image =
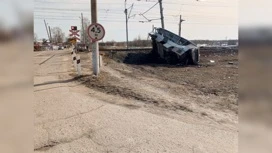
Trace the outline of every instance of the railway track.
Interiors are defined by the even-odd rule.
[[[98,50],[105,52],[126,52],[141,51],[151,51],[152,49],[152,47],[147,47],[149,48],[133,48],[127,49],[123,48],[119,49],[109,49],[101,48]],[[229,47],[231,48],[223,47],[200,47],[200,51],[208,52],[212,52],[212,51],[216,52],[221,51],[229,51],[231,50],[236,51],[239,49],[236,47]]]
[[[138,48],[130,49],[132,48],[128,49],[105,49],[101,48],[99,49],[100,51],[109,52],[124,52],[139,51],[151,51],[152,49],[152,47],[148,48]]]

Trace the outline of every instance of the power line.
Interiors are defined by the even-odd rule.
[[[140,14],[143,15],[155,7],[159,2],[158,2],[155,4],[146,11],[143,13]]]
[[[175,5],[179,4],[180,5],[190,6],[199,7],[227,7],[225,8],[232,7],[239,7],[237,6],[222,5],[206,5],[192,4],[183,4],[171,2],[165,2],[165,4]]]
[[[140,13],[139,15],[145,18],[147,21],[138,21],[143,23],[146,22],[150,22],[154,20],[159,20],[157,19],[149,19],[143,14],[145,14],[155,7],[158,3],[159,5],[159,1],[156,3],[143,13]],[[160,17],[159,19],[161,19]]]
[[[57,20],[79,20],[77,19],[70,19],[70,17],[75,17],[71,15],[74,13],[72,12],[86,12],[90,13],[88,8],[84,9],[71,9],[47,7],[35,7],[36,10],[34,10],[35,18],[36,19],[40,17],[41,18],[49,15],[44,15],[43,17],[43,13],[47,14],[54,14],[49,16],[53,17],[51,18],[58,17],[62,17],[61,19],[57,18]],[[100,13],[99,15],[102,19],[107,17],[103,17],[105,16],[113,16],[120,15],[122,14],[122,10],[120,10],[117,8],[115,9],[99,9]],[[149,22],[150,22],[154,20],[159,20],[160,18],[152,17],[150,16],[155,16],[158,15],[153,12],[149,14],[149,18],[153,18],[152,19],[148,19],[148,18],[142,14],[145,14],[154,8],[159,2],[157,2],[149,8],[144,12],[143,13],[139,13]],[[183,15],[184,16],[188,18],[193,18],[190,16],[199,16],[208,17],[207,13],[203,12],[188,11],[182,11],[186,14],[186,13],[195,13],[193,14]],[[184,4],[176,3],[169,1],[163,3],[168,4],[172,3],[170,4],[188,5],[195,6],[195,4]],[[165,14],[165,16],[171,17],[175,17],[179,16],[176,14],[172,14],[167,11],[168,13]],[[64,3],[55,1],[54,2],[44,1],[37,1],[37,0],[34,2],[57,3]],[[59,16],[58,16],[55,14],[53,13],[60,13],[65,15]],[[105,4],[121,4],[123,3],[119,3],[113,2],[115,3],[104,3]],[[141,12],[143,8],[142,6],[141,9],[135,9],[135,11],[137,11]],[[216,17],[214,18],[225,17],[223,16],[211,16],[210,14],[210,17]],[[66,2],[70,4],[75,4],[75,2]],[[157,1],[147,1],[150,2],[155,2]],[[133,15],[130,17],[134,16],[135,17],[137,15]],[[115,17],[115,19],[118,19],[118,17]],[[201,5],[196,5],[199,6],[203,6]],[[195,14],[196,13],[201,13],[199,14]],[[102,4],[102,3],[98,3],[98,4]],[[114,21],[110,21],[108,22],[112,22]],[[108,13],[109,11],[110,13],[110,14]],[[130,12],[131,14],[131,9]]]
[[[75,20],[80,21],[80,19],[76,16],[71,17],[65,16],[66,17],[60,16],[47,17],[45,16],[34,16],[34,19],[58,19],[63,20],[61,19],[66,20]],[[119,17],[120,18],[114,18],[114,20],[125,21],[123,18]],[[158,20],[161,18],[151,18],[153,19],[148,19],[151,20]],[[165,20],[168,22],[172,22],[174,20],[169,19]],[[102,19],[105,21],[107,21],[106,19],[108,18],[103,18],[101,16],[101,20]],[[137,21],[138,23],[138,20],[131,20],[133,21]],[[212,25],[212,22],[208,22],[211,23]],[[214,21],[216,21],[215,19]],[[174,22],[176,22],[175,20]]]
[[[237,26],[239,24],[233,24],[225,23],[227,24],[223,23],[219,24],[220,23],[212,23],[208,22],[210,23],[198,22],[193,22],[189,23],[187,22],[182,24],[196,24],[211,25],[233,25]],[[71,19],[73,18],[69,19],[70,18],[65,19],[61,18],[37,18],[35,19],[42,20],[46,19],[49,20],[80,20],[78,19]],[[99,21],[110,22],[122,23],[125,21],[121,20],[101,20]],[[167,23],[176,24],[178,23],[172,21],[168,21]],[[139,22],[137,21],[130,21],[133,22]],[[161,23],[159,22],[153,22],[156,23]]]
[[[42,7],[35,7],[34,10],[36,9],[45,10],[51,10],[64,11],[91,11],[88,9],[66,9],[56,8],[52,8],[46,7],[48,8],[44,7],[46,8]]]
[[[178,5],[195,6],[212,7],[239,7],[236,5],[208,5],[198,4],[182,3],[182,1],[178,2],[172,2],[166,1],[168,2],[164,2],[165,4],[172,5]],[[87,2],[67,2],[61,1],[63,2],[58,1],[60,2],[54,1],[33,1],[36,3],[41,3],[45,4],[43,3],[54,4],[58,4],[58,3],[63,5],[64,4],[68,5],[70,4],[74,5],[85,4],[90,4]],[[106,3],[101,2],[97,4],[101,4],[118,5],[122,5],[123,3],[114,2]],[[205,2],[201,2],[203,3],[218,4],[218,3]],[[146,2],[157,2],[155,1],[143,1]],[[138,3],[138,5],[145,4],[143,3]],[[138,2],[140,1],[138,0],[137,0]],[[219,3],[221,3],[220,1]]]
[[[77,13],[69,12],[61,13],[61,14],[60,16],[60,12],[44,11],[38,11],[34,12],[34,15],[44,16],[48,16],[48,14],[53,14],[49,16],[68,17],[77,17]],[[219,15],[215,15],[203,14],[204,13],[198,14],[189,14],[190,12],[187,14],[189,15],[184,15],[184,17],[190,17],[191,19],[192,15],[194,17],[199,17],[203,18],[203,17],[207,18],[205,17],[218,18],[231,18],[231,17]],[[123,14],[121,13],[113,13],[109,14],[107,13],[105,14],[101,13],[98,15],[102,16],[104,15],[113,16]],[[179,14],[166,14],[163,16],[174,17],[179,17]],[[158,15],[156,14],[150,14],[151,16],[154,15]],[[84,14],[90,15],[90,13],[86,13]],[[185,13],[187,12],[186,10]]]
[[[78,12],[76,11],[81,12],[88,12],[89,14],[89,9],[67,9],[51,8],[35,8],[37,9],[41,9],[39,10],[34,10],[34,14],[36,12],[51,13],[51,12],[58,13],[67,13]],[[106,13],[110,12],[112,14],[122,14],[123,11],[121,10],[105,9],[100,9],[100,14],[106,12]],[[215,13],[211,13],[196,11],[182,11],[184,12],[191,13],[208,14],[213,14]],[[134,9],[135,11],[139,11],[139,12],[143,10]],[[166,11],[169,13],[172,11]],[[177,13],[174,11],[173,11],[173,12]],[[64,12],[65,11],[67,12]]]
[[[190,20],[205,19],[207,20],[212,19],[225,19],[238,20],[236,17],[216,15],[197,14],[192,14],[182,13],[185,14],[183,17],[188,18],[192,19]],[[34,12],[34,17],[56,17],[69,18],[73,17],[78,18],[78,17],[77,13],[72,13],[68,12],[60,14],[59,12]],[[118,16],[122,14],[116,13],[107,14],[103,13],[100,13],[99,16],[99,18],[109,18],[107,17],[113,18],[113,17],[118,19],[122,17]],[[167,14],[163,15],[165,16],[169,19],[174,20],[175,17],[177,21],[179,16],[180,15],[174,14]],[[158,18],[157,14],[150,14],[147,20],[147,21],[152,20],[153,20],[152,18],[158,19],[156,18]],[[137,20],[137,18],[131,18],[129,19]],[[90,14],[85,13],[89,16]]]

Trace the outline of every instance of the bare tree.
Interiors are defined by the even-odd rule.
[[[61,43],[65,41],[65,36],[64,32],[62,32],[61,28],[57,27],[53,27],[51,31],[52,31],[52,39],[54,43]]]

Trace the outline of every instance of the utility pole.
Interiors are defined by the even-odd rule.
[[[82,24],[82,37],[83,39],[82,40],[84,45],[85,43],[85,35],[84,26],[83,17],[83,13],[81,13],[81,18],[82,22],[81,20]]]
[[[126,22],[126,39],[127,51],[128,49],[128,19],[127,8],[125,8]]]
[[[186,20],[183,20],[181,15],[180,14],[179,27],[179,36],[181,36],[181,23]]]
[[[94,41],[96,42],[93,42],[92,60],[93,68],[94,75],[98,76],[99,72],[100,72],[99,67],[99,45],[98,41]],[[92,24],[97,23],[97,0],[91,0],[91,16]]]
[[[163,13],[162,0],[158,0],[160,5],[160,9],[161,19],[161,25],[164,30],[164,18]]]
[[[50,37],[49,41],[50,39],[50,43],[52,43],[52,40],[51,29],[49,25],[49,33]]]
[[[47,34],[48,34],[48,38],[50,41],[50,38],[47,25],[46,21],[44,20],[45,25]]]

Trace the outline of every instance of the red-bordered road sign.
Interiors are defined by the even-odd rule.
[[[97,23],[93,23],[95,24],[91,24],[88,28],[87,31],[88,35],[92,40],[93,41],[98,41],[103,39],[105,35],[105,30],[104,28],[101,24]]]

